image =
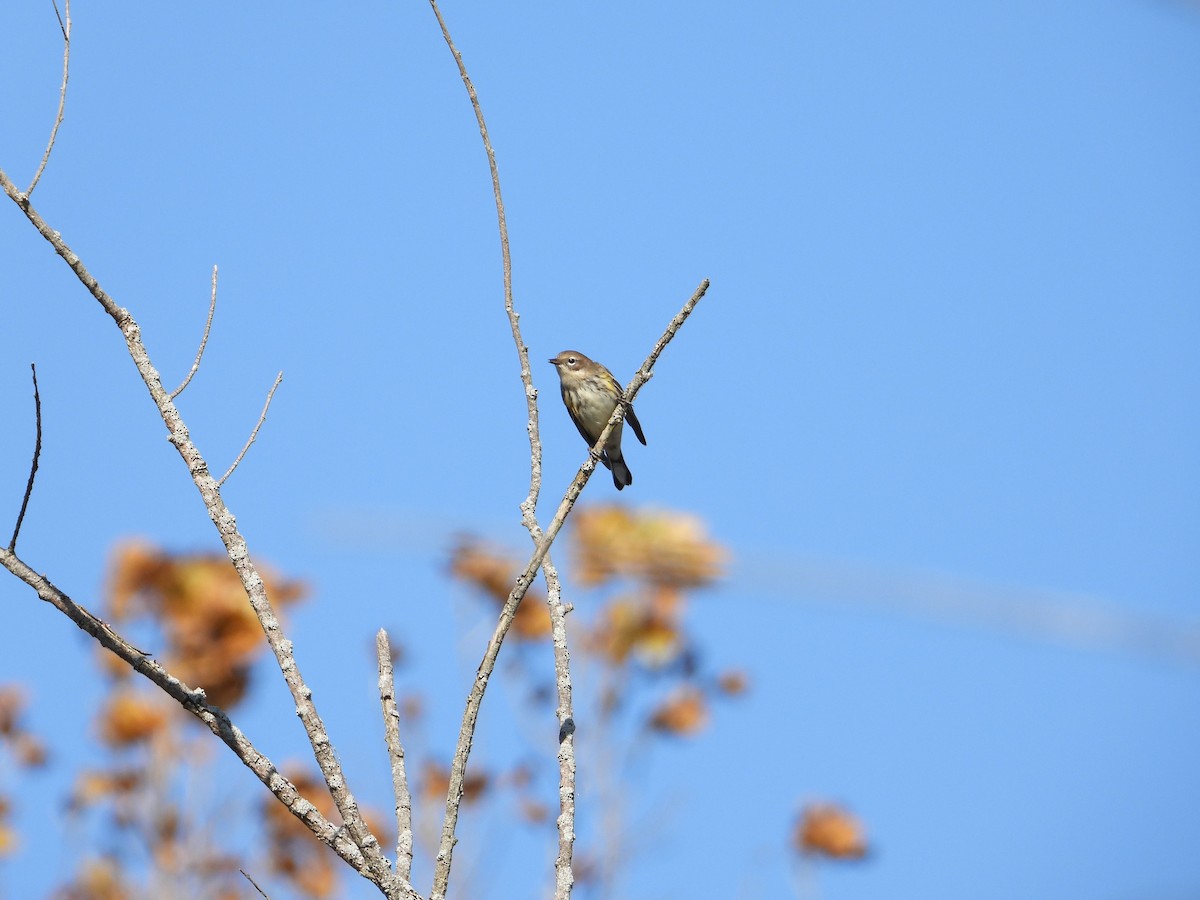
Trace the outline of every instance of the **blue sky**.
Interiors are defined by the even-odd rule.
[[[660,849],[631,863],[623,897],[788,896],[787,829],[801,799],[842,799],[866,821],[879,853],[865,866],[820,875],[821,897],[1184,897],[1200,893],[1200,711],[1197,597],[1200,592],[1200,166],[1200,6],[1166,1],[1018,3],[877,3],[467,5],[443,10],[485,105],[509,211],[516,300],[542,394],[548,512],[585,455],[543,360],[570,346],[605,362],[625,381],[702,277],[713,286],[637,401],[649,444],[627,454],[636,480],[620,501],[696,513],[734,554],[729,577],[695,604],[693,626],[713,662],[750,668],[755,690],[693,743],[649,754],[633,777],[638,791],[675,797]],[[181,404],[194,438],[215,469],[236,455],[278,370],[285,376],[257,445],[223,492],[256,555],[312,583],[315,595],[292,620],[300,659],[357,791],[385,806],[387,777],[377,745],[369,640],[380,624],[401,630],[415,657],[404,678],[430,696],[430,743],[446,751],[483,643],[465,594],[444,577],[444,550],[460,528],[524,549],[517,507],[528,486],[524,404],[504,312],[487,164],[460,80],[424,3],[188,5],[163,14],[78,2],[66,123],[33,203],[136,319],[167,383],[187,372],[206,313],[211,265],[221,266],[220,305],[204,365]],[[109,320],[11,205],[0,212],[0,473],[0,517],[19,506],[31,440],[28,362],[38,362],[47,441],[21,554],[82,602],[98,595],[112,543],[135,533],[182,551],[217,547],[216,536]],[[65,621],[10,578],[0,583],[10,630],[0,680],[32,683],[32,721],[65,759],[90,740],[91,650]],[[26,184],[44,147],[57,99],[61,45],[49,3],[8,7],[0,166]],[[54,826],[62,776],[53,771],[19,788],[25,826],[43,841],[0,867],[0,884],[15,895],[42,892],[74,852]],[[268,676],[246,727],[274,757],[300,756],[303,741],[279,681]],[[547,854],[532,841],[506,854],[491,896],[540,896]],[[482,727],[504,742],[504,704],[499,694]],[[603,476],[587,487],[585,501],[615,499]],[[1097,617],[1118,626],[1087,639]]]

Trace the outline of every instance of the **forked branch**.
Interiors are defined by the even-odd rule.
[[[390,897],[417,897],[410,885],[394,874],[375,837],[367,826],[343,774],[334,749],[294,657],[292,645],[285,635],[266,593],[264,582],[251,557],[235,518],[222,499],[218,483],[212,476],[206,461],[191,439],[187,427],[160,379],[140,335],[140,328],[128,310],[117,305],[55,230],[51,228],[0,169],[0,189],[14,201],[36,229],[54,248],[121,331],[128,351],[168,431],[168,438],[182,458],[236,571],[288,687],[327,786],[342,819],[345,832],[362,853],[366,875]]]
[[[497,625],[489,642],[469,693],[451,769],[451,789],[435,866],[435,880],[431,900],[443,900],[448,882],[458,813],[463,791],[466,763],[469,756],[480,706],[503,640],[512,622],[519,604],[527,592],[550,547],[596,466],[600,450],[642,387],[651,377],[653,368],[662,352],[705,294],[710,284],[706,278],[672,320],[623,393],[626,404],[619,404],[566,492],[527,565],[516,581],[505,602]]]
[[[219,707],[209,704],[203,690],[189,687],[144,653],[131,645],[108,624],[91,613],[26,564],[11,550],[0,549],[0,565],[31,587],[39,597],[56,608],[96,641],[154,684],[198,719],[233,751],[286,808],[318,838],[358,871],[369,877],[369,869],[361,851],[339,828],[324,818],[313,803],[304,798],[293,784],[281,775],[271,760],[261,754]]]
[[[519,328],[519,317],[513,302],[510,247],[498,168],[482,108],[473,84],[435,0],[429,0],[447,46],[455,61],[471,102],[489,164],[497,216],[502,259],[504,303],[519,361],[520,375],[527,406],[527,432],[530,445],[530,489],[521,506],[522,520],[536,548],[544,536],[535,515],[542,479],[542,457],[537,400],[527,349]],[[557,819],[559,849],[555,865],[555,900],[568,900],[573,886],[573,861],[575,802],[574,728],[569,650],[558,573],[547,551],[542,566],[547,585],[547,599],[550,609],[557,698],[559,782],[560,813]],[[444,891],[449,877],[450,854],[440,852],[435,876],[434,895]],[[450,818],[455,795],[461,796],[463,769],[457,785],[452,777],[447,796],[447,823]]]

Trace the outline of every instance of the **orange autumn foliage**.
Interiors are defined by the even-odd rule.
[[[654,730],[677,736],[691,736],[702,730],[709,723],[709,713],[707,701],[703,693],[694,687],[686,687],[679,690],[659,705],[652,714],[649,724]]]
[[[499,606],[504,604],[521,569],[520,564],[508,557],[485,548],[480,542],[464,537],[458,543],[450,555],[450,572],[454,577],[473,585]],[[548,639],[551,633],[551,621],[544,593],[531,586],[516,610],[510,633],[521,640],[533,641]]]
[[[710,583],[720,577],[727,555],[723,549],[704,535],[702,524],[694,517],[678,513],[647,511],[633,511],[624,506],[606,505],[577,509],[572,520],[574,573],[583,585],[597,585],[617,577],[625,577],[645,581],[652,585],[680,588],[696,588]]]
[[[225,555],[173,555],[138,541],[121,544],[115,552],[109,583],[109,613],[118,622],[141,616],[149,617],[160,626],[167,645],[158,653],[171,671],[187,684],[204,688],[211,702],[227,707],[245,697],[251,663],[266,645],[260,626],[237,574]],[[259,566],[266,591],[277,613],[302,598],[307,590],[299,581],[281,579],[265,566]]]
[[[857,860],[866,856],[868,849],[864,830],[859,820],[842,807],[832,804],[810,804],[802,810],[793,835],[793,846],[800,854],[846,860]]]

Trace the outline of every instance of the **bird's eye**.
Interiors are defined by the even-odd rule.
[[[569,357],[567,361],[569,366],[575,366],[577,363],[577,359],[574,357]]]

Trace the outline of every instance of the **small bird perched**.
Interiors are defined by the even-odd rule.
[[[608,369],[576,351],[567,350],[548,361],[556,367],[560,380],[561,394],[571,419],[589,447],[593,447],[607,424],[623,395],[622,388]],[[632,474],[623,459],[621,449],[622,427],[625,421],[629,423],[640,442],[645,446],[646,440],[632,406],[628,406],[624,420],[611,431],[599,460],[612,472],[615,487],[619,490],[632,483]]]

